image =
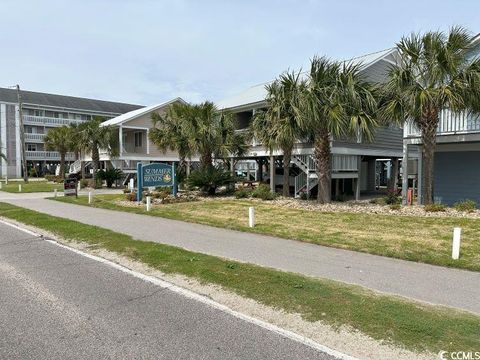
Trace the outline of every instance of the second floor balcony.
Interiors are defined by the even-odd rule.
[[[25,142],[34,143],[43,143],[44,141],[45,134],[31,133],[26,133],[24,134],[25,138]]]
[[[480,116],[466,113],[454,113],[446,109],[440,113],[439,122],[437,129],[437,136],[450,135],[460,135],[465,134],[480,133]],[[421,132],[415,125],[413,122],[406,122],[404,129],[404,138],[416,138],[421,136]]]
[[[25,151],[25,156],[27,160],[35,160],[60,161],[60,155],[58,152],[54,151]],[[65,160],[68,161],[74,161],[76,156],[72,153],[67,153],[66,156]]]
[[[64,118],[58,118],[39,116],[27,115],[23,115],[23,121],[25,125],[33,125],[42,126],[57,127],[66,125],[67,126],[71,124],[79,124],[85,121],[80,120]]]

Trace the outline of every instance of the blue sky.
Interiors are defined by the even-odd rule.
[[[480,32],[480,1],[403,0],[399,1],[322,1],[264,0],[214,1],[82,0],[72,1],[2,0],[0,7],[2,18],[0,22],[0,87],[19,83],[23,89],[150,105],[180,96],[189,101],[220,100],[253,85],[269,80],[288,68],[306,67],[310,58],[316,54],[344,59],[391,47],[405,34],[433,29],[445,30],[456,24],[463,25],[475,33]]]

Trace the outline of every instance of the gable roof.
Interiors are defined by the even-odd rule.
[[[22,103],[25,105],[35,105],[45,107],[45,106],[55,108],[70,110],[85,111],[95,113],[121,114],[136,109],[143,107],[139,105],[84,98],[37,92],[21,90]],[[0,101],[14,103],[18,102],[16,89],[0,88]]]
[[[157,104],[152,105],[138,109],[128,112],[106,121],[100,125],[105,126],[114,125],[112,126],[120,125],[124,123],[154,111],[178,101],[186,103],[182,98],[178,97],[174,99],[163,103]]]
[[[216,104],[219,109],[230,109],[234,108],[239,109],[244,108],[251,108],[263,106],[266,98],[267,93],[265,87],[265,86],[273,81],[271,81],[253,86],[238,94],[220,101]],[[346,60],[342,62],[361,65],[361,69],[365,70],[379,61],[384,59],[395,52],[396,48],[391,48],[364,55]],[[306,76],[308,72],[302,72],[302,74]]]

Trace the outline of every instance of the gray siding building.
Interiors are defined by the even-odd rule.
[[[56,152],[46,150],[43,139],[50,129],[64,125],[77,124],[88,120],[95,116],[109,119],[130,111],[141,108],[143,106],[99,100],[27,91],[20,91],[22,106],[23,119],[20,119],[20,108],[18,100],[18,92],[14,89],[0,88],[0,150],[8,159],[0,159],[0,177],[18,178],[22,176],[22,148],[20,127],[23,123],[27,163],[29,170],[35,169],[35,172],[41,175],[48,173],[54,173],[61,156]],[[74,154],[68,154],[66,160],[71,163],[74,159]]]
[[[377,129],[373,142],[368,142],[361,138],[349,139],[332,139],[332,196],[340,198],[350,196],[358,199],[361,193],[374,193],[382,186],[386,185],[385,180],[390,174],[391,166],[398,166],[402,153],[402,146],[403,130],[397,126],[385,126]],[[283,154],[278,150],[272,154],[261,144],[254,140],[251,145],[247,154],[237,162],[237,172],[245,173],[249,180],[269,181],[272,190],[281,185],[283,181],[280,163]],[[290,175],[290,184],[295,196],[301,196],[305,193],[315,193],[318,184],[314,161],[312,143],[299,141],[295,146],[292,155]],[[219,108],[235,113],[238,132],[247,130],[256,111],[267,106],[265,84],[259,84],[237,95],[222,101],[217,104]],[[361,68],[362,75],[369,81],[373,83],[379,83],[385,81],[388,69],[396,63],[397,49],[389,49],[347,60],[347,62],[358,64]]]
[[[437,131],[437,143],[435,151],[434,167],[433,193],[435,202],[450,205],[463,200],[470,199],[480,204],[480,120],[479,114],[463,113],[453,113],[447,109],[441,111]],[[412,164],[418,174],[418,194],[419,202],[422,203],[422,186],[421,182],[422,160],[421,152],[422,144],[420,131],[411,123],[404,127],[404,159],[418,157],[418,164]],[[480,35],[477,35],[473,41],[471,50],[466,54],[467,58],[479,57],[480,53]]]

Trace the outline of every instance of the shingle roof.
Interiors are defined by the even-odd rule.
[[[219,109],[230,109],[235,108],[239,109],[244,106],[249,107],[256,104],[262,107],[267,94],[264,86],[270,82],[259,84],[251,87],[236,95],[220,101],[216,104]],[[364,69],[390,54],[395,50],[391,48],[384,50],[364,55],[346,60],[344,62],[355,64],[361,64],[363,69]]]
[[[144,107],[139,105],[130,104],[100,100],[76,97],[29,91],[21,90],[22,101],[24,104],[46,106],[58,108],[84,110],[92,112],[117,114],[121,114],[127,112]],[[17,101],[17,93],[15,89],[4,88],[0,88],[0,101],[16,103]]]
[[[177,101],[186,103],[182,98],[178,97],[174,99],[163,103],[157,104],[152,105],[131,111],[118,116],[114,118],[108,120],[102,123],[102,126],[114,125],[118,125],[134,119],[148,113],[169,105]]]

